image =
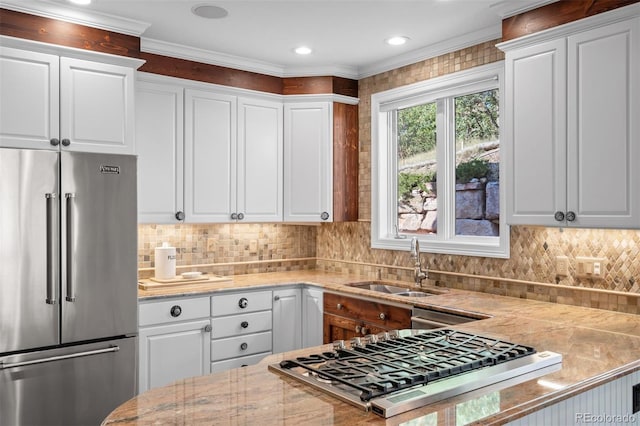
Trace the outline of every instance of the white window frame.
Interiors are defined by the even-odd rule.
[[[373,94],[371,98],[372,188],[371,246],[376,249],[409,250],[411,234],[397,234],[397,151],[395,121],[390,116],[395,110],[435,101],[439,103],[437,108],[453,108],[453,102],[445,98],[498,88],[500,108],[499,124],[504,116],[504,60],[489,64]],[[502,258],[508,258],[510,254],[509,231],[506,219],[504,148],[500,160],[500,236],[493,237],[455,235],[455,191],[446,191],[446,186],[455,185],[455,145],[445,146],[442,137],[446,133],[454,132],[453,116],[448,124],[443,114],[438,113],[436,118],[438,130],[438,145],[437,152],[438,174],[437,188],[438,194],[438,234],[418,235],[421,251],[435,253]]]

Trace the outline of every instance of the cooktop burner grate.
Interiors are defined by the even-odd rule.
[[[366,401],[404,389],[484,367],[498,364],[536,353],[534,348],[486,337],[449,329],[439,329],[418,334],[344,348],[337,349],[333,352],[327,352],[280,362],[280,368],[287,370],[299,369],[299,373],[325,383],[341,388],[347,387],[357,391],[361,400]]]

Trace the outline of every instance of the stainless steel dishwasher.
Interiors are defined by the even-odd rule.
[[[478,320],[488,318],[489,316],[479,314],[478,317],[466,316],[462,314],[438,311],[430,309],[415,307],[413,307],[411,320],[413,329],[434,329]]]

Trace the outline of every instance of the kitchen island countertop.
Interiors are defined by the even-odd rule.
[[[367,280],[359,276],[313,271],[297,271],[234,276],[233,281],[214,284],[209,288],[179,288],[139,291],[140,301],[158,298],[207,294],[230,290],[299,284],[317,285],[325,290],[376,298],[398,303],[448,310],[490,314],[491,318],[459,325],[452,328],[502,339],[562,354],[562,370],[544,376],[544,381],[535,379],[500,390],[483,390],[450,398],[385,420],[296,381],[269,371],[267,366],[283,360],[331,349],[328,345],[269,356],[256,365],[209,375],[181,380],[167,386],[147,391],[120,406],[105,419],[104,425],[119,424],[139,425],[146,424],[262,424],[382,425],[413,424],[448,424],[451,418],[455,424],[456,413],[463,405],[490,404],[494,408],[477,420],[482,424],[502,424],[623,376],[640,370],[640,316],[587,308],[527,300],[481,293],[452,290],[425,298],[408,298],[382,294],[346,286],[350,282]],[[487,394],[492,394],[490,403],[486,402]]]

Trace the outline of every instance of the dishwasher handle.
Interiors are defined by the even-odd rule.
[[[430,329],[446,327],[450,326],[452,324],[447,324],[445,323],[426,319],[419,317],[412,316],[411,318],[412,324],[412,328],[417,329]]]

